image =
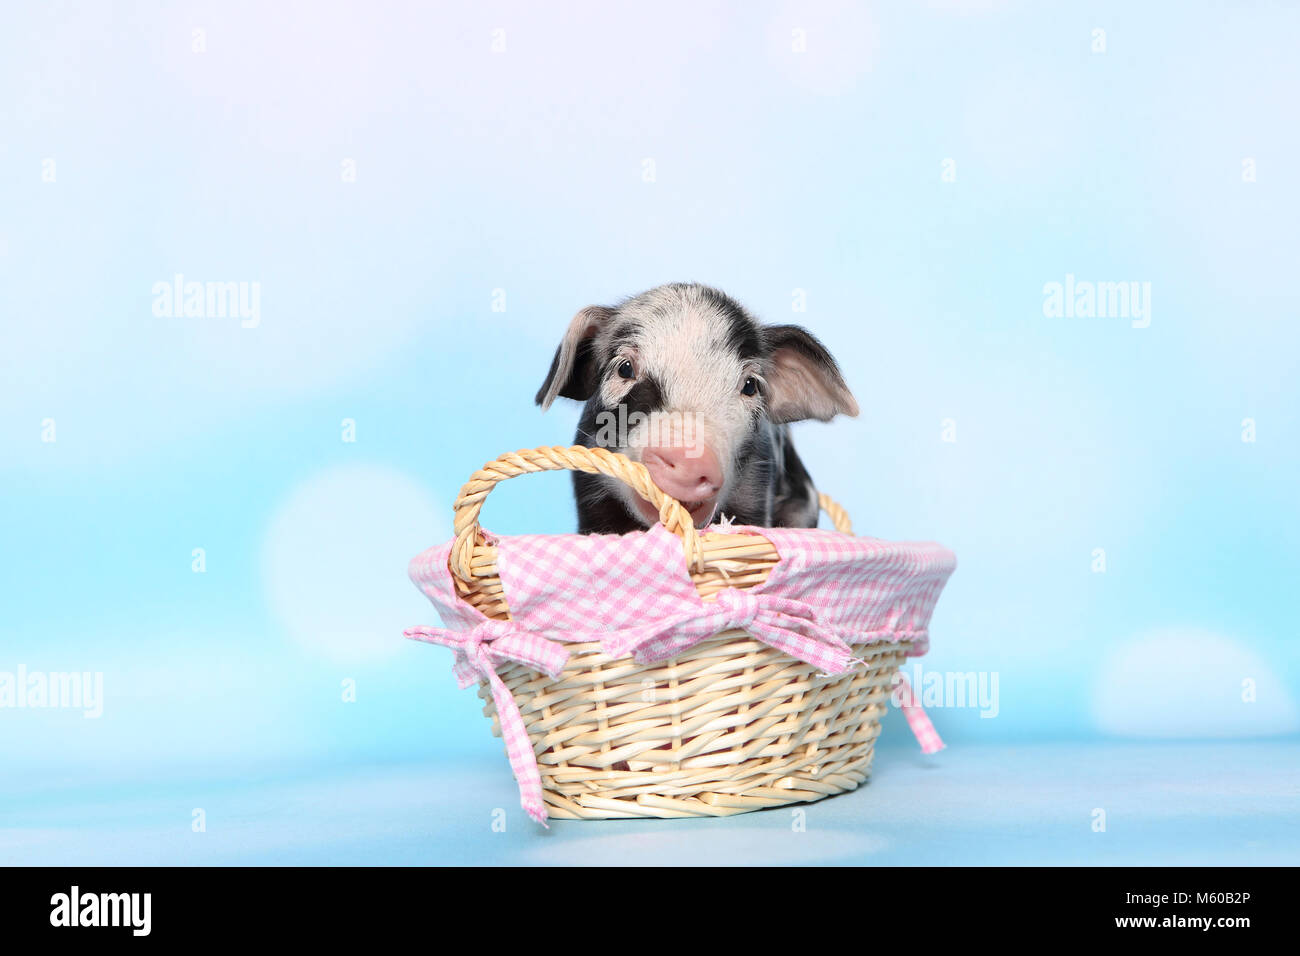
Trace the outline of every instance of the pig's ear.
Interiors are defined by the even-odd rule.
[[[564,337],[556,352],[546,379],[534,399],[545,411],[558,395],[584,402],[594,392],[596,383],[593,344],[594,337],[614,313],[613,308],[590,306],[579,311],[572,320]]]
[[[766,377],[768,389],[767,407],[770,420],[777,424],[808,419],[828,421],[838,414],[855,416],[860,412],[857,403],[848,388],[833,357],[817,339],[803,328],[791,324],[763,327],[763,338],[769,358],[769,366]]]

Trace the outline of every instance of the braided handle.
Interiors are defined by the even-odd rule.
[[[688,567],[703,569],[703,552],[697,531],[689,514],[679,502],[662,491],[654,484],[644,466],[621,455],[601,448],[550,446],[504,454],[474,473],[462,488],[455,503],[454,536],[449,562],[452,573],[463,583],[470,584],[473,550],[479,539],[479,516],[486,497],[499,482],[526,473],[561,470],[576,470],[607,475],[621,480],[658,509],[661,523],[681,539]]]
[[[819,506],[831,519],[835,529],[839,532],[849,535],[853,535],[852,523],[846,511],[828,495],[821,493],[819,497]]]

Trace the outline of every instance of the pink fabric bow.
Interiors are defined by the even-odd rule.
[[[731,629],[742,628],[764,643],[829,674],[838,674],[848,670],[854,661],[850,647],[833,632],[818,622],[814,608],[801,601],[760,592],[728,588],[717,593],[716,600],[648,624],[606,634],[603,639],[605,652],[616,657],[634,653],[638,662],[647,663],[673,657],[717,633]]]
[[[423,626],[413,627],[403,632],[407,638],[449,647],[456,651],[454,668],[460,688],[464,688],[480,679],[487,681],[494,700],[509,760],[520,790],[521,805],[529,817],[545,826],[547,817],[537,761],[517,704],[495,669],[504,662],[518,662],[557,679],[569,657],[569,651],[560,644],[522,628],[517,622],[485,619],[467,632]]]

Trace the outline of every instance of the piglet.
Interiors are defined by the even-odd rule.
[[[705,285],[680,283],[660,286],[613,306],[590,306],[577,312],[560,344],[535,402],[546,410],[559,396],[585,403],[574,443],[616,451],[644,464],[658,487],[684,504],[701,529],[723,513],[740,525],[814,527],[818,518],[818,493],[793,446],[787,423],[808,419],[828,421],[838,414],[857,416],[858,406],[829,351],[805,329],[792,325],[761,325],[731,297]],[[623,483],[605,476],[573,473],[580,533],[621,533],[646,528],[659,519],[654,509]]]

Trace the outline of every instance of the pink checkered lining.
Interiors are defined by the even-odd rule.
[[[416,627],[405,636],[454,648],[457,677],[463,687],[480,678],[490,684],[524,809],[540,823],[547,819],[536,760],[518,708],[494,668],[513,660],[556,677],[568,658],[565,642],[599,641],[610,656],[634,655],[641,663],[669,658],[720,631],[737,628],[831,675],[855,666],[849,643],[913,640],[913,656],[928,649],[928,624],[940,592],[956,564],[952,553],[936,544],[898,544],[815,529],[732,529],[767,536],[782,557],[760,586],[722,591],[710,602],[702,602],[687,571],[680,541],[659,524],[647,531],[620,536],[526,535],[498,539],[497,567],[511,608],[511,622],[493,621],[458,599],[447,563],[451,543],[428,550],[411,561],[410,577],[438,608],[446,628]],[[940,749],[943,744],[909,689],[895,696],[926,754]]]

